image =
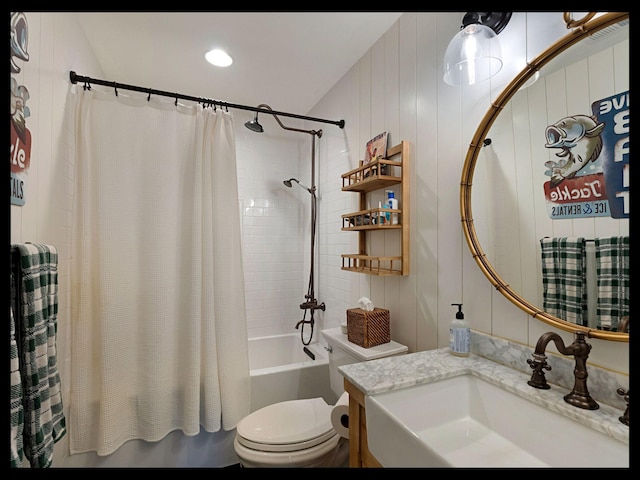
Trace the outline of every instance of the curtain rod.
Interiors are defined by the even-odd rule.
[[[103,80],[93,78],[76,74],[76,72],[70,71],[70,82],[74,84],[80,82],[101,85],[115,88],[117,93],[118,88],[126,90],[130,90],[145,93],[152,95],[166,96],[171,98],[188,100],[205,104],[213,104],[218,106],[245,110],[300,119],[337,125],[343,129],[346,121],[342,120],[336,121],[284,112],[238,104],[235,104],[221,101],[158,90]]]

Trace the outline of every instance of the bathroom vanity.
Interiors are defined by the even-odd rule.
[[[349,395],[349,448],[350,452],[349,459],[349,466],[358,468],[367,467],[382,467],[379,461],[370,452],[368,446],[366,417],[365,396],[363,392],[348,380],[344,379],[344,389]]]
[[[404,356],[408,351],[408,347],[397,342],[391,341],[368,348],[362,347],[348,340],[348,335],[337,328],[322,330],[322,335],[329,344],[330,379],[332,388],[336,392],[344,390],[349,394],[349,430],[350,466],[354,467],[369,466],[382,466],[372,456],[368,454],[366,428],[366,420],[364,412],[364,395],[359,389],[343,378],[338,369],[347,365],[356,363],[361,364],[368,361],[397,356]],[[355,459],[362,457],[363,461],[358,460],[355,464]]]
[[[597,410],[587,410],[570,405],[562,399],[570,390],[555,384],[545,391],[527,385],[530,374],[472,353],[469,357],[454,357],[444,348],[339,367],[350,398],[350,467],[463,467],[467,466],[501,467],[518,465],[523,461],[525,466],[629,467],[629,427],[619,420],[625,410],[602,402]],[[493,457],[496,463],[467,463],[469,456],[455,458],[449,455],[451,444],[457,448],[462,441],[451,432],[436,438],[453,437],[452,443],[439,451],[437,446],[430,442],[426,424],[427,417],[444,417],[460,403],[464,395],[471,410],[483,410],[478,415],[478,426],[487,432],[479,444],[470,446],[471,452],[487,447],[486,437],[502,442],[505,436],[513,435],[508,441],[513,453]],[[435,395],[440,385],[452,385],[448,380],[464,378],[471,381],[471,387],[464,387],[464,382],[454,382],[461,394]],[[490,421],[489,403],[499,405],[496,423]],[[491,462],[490,452],[473,462]],[[487,387],[494,400],[481,400]],[[375,419],[373,409],[367,421],[367,409],[375,404]],[[562,359],[558,357],[551,360],[555,367]],[[603,397],[594,390],[594,396],[599,399]],[[516,422],[519,417],[529,423]],[[509,424],[507,430],[500,422]],[[436,425],[441,429],[448,426]]]

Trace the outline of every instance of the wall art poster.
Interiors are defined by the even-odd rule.
[[[600,155],[606,188],[608,195],[609,208],[612,218],[629,218],[630,184],[629,158],[630,154],[629,91],[597,101],[592,104],[593,115],[601,122],[605,124],[605,128],[602,133],[603,143],[603,148]]]
[[[10,93],[10,173],[10,198],[11,204],[22,206],[25,202],[25,178],[30,164],[31,142],[31,134],[26,125],[26,119],[31,115],[27,103],[29,96],[28,89],[23,85],[19,85],[14,75],[21,72],[19,61],[25,62],[29,61],[28,46],[28,26],[26,17],[23,12],[12,12],[10,27],[10,66],[11,70]]]
[[[546,127],[545,134],[546,141],[545,148],[560,149],[556,154],[557,159],[545,162],[546,169],[545,174],[551,179],[543,184],[549,218],[554,219],[596,217],[628,218],[629,180],[629,91],[591,103],[592,115],[578,114],[567,116]]]
[[[365,155],[364,162],[366,164],[376,159],[381,158],[386,158],[387,142],[387,132],[384,132],[377,135],[373,138],[367,142]]]

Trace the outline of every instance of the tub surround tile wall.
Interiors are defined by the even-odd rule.
[[[238,189],[242,236],[242,243],[248,337],[251,338],[295,332],[294,326],[302,317],[303,313],[299,306],[307,292],[310,240],[310,217],[311,199],[309,193],[293,184],[293,188],[287,188],[282,181],[295,176],[304,184],[309,184],[310,149],[306,136],[286,134],[273,121],[265,125],[265,132],[260,134],[250,131],[244,127],[244,122],[251,117],[250,113],[234,112],[234,123],[237,145]]]

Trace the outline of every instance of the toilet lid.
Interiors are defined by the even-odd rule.
[[[283,451],[302,448],[309,448],[325,441],[337,434],[334,430],[330,420],[332,407],[327,404],[321,396],[316,398],[287,401],[267,406],[256,411],[241,420],[237,426],[238,440],[247,447],[272,451]]]

